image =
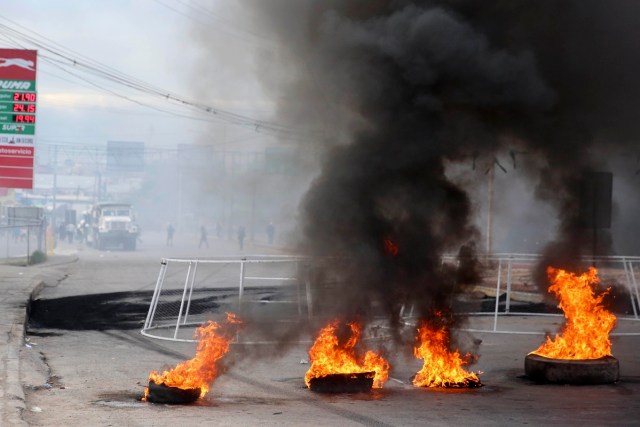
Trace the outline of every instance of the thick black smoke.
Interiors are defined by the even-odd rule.
[[[339,265],[341,287],[319,297],[336,312],[368,315],[376,303],[395,321],[402,303],[413,302],[423,317],[439,312],[447,316],[452,296],[466,283],[474,281],[478,232],[471,224],[475,212],[467,193],[474,187],[457,184],[448,175],[449,166],[475,157],[490,158],[515,144],[529,156],[523,168],[531,177],[531,191],[555,208],[559,219],[558,236],[547,249],[544,263],[567,268],[592,249],[591,234],[582,228],[579,209],[581,180],[586,172],[608,167],[601,154],[623,149],[640,151],[635,139],[640,132],[640,54],[635,45],[640,35],[640,3],[635,1],[604,2],[595,0],[535,1],[535,5],[520,1],[296,0],[258,0],[254,6],[260,10],[258,27],[278,41],[280,49],[265,60],[265,85],[287,102],[282,102],[279,117],[322,130],[324,153],[322,170],[301,204],[301,219],[307,252],[348,260]],[[444,253],[460,253],[460,264],[442,265]]]

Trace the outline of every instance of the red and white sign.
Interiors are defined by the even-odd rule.
[[[0,187],[7,188],[16,188],[29,189],[33,187],[34,147],[0,146]]]
[[[3,49],[0,49],[0,79],[36,81],[36,73],[37,51],[33,50]]]
[[[36,50],[0,49],[0,101],[4,106],[3,111],[10,112],[1,116],[0,131],[0,188],[12,188],[29,189],[33,188],[34,155],[35,151],[35,113],[29,116],[33,124],[28,126],[18,122],[15,112],[15,102],[28,103],[33,106],[33,111],[36,111],[35,104],[36,97],[35,92],[37,54]]]

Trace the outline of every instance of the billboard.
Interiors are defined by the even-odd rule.
[[[44,212],[43,208],[37,207],[7,207],[7,217],[9,225],[19,225],[38,224],[42,220],[44,216]]]
[[[33,50],[9,49],[0,49],[0,188],[9,188],[32,189],[35,151],[35,130],[37,106],[36,75],[37,51]]]

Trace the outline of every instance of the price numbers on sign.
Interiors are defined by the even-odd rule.
[[[16,92],[14,93],[13,94],[13,101],[20,102],[36,102],[36,93],[30,92]]]
[[[13,103],[13,112],[20,113],[35,113],[36,111],[36,104],[15,103],[14,105]]]
[[[17,123],[29,123],[34,124],[35,122],[35,115],[17,114],[13,116],[13,121]]]

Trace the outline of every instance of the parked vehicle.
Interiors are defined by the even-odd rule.
[[[109,247],[121,247],[126,250],[135,250],[139,232],[139,228],[135,221],[134,211],[131,205],[126,203],[119,203],[110,202],[106,203],[98,203],[91,208],[88,218],[89,222],[89,232],[87,238],[87,243],[102,251]]]

